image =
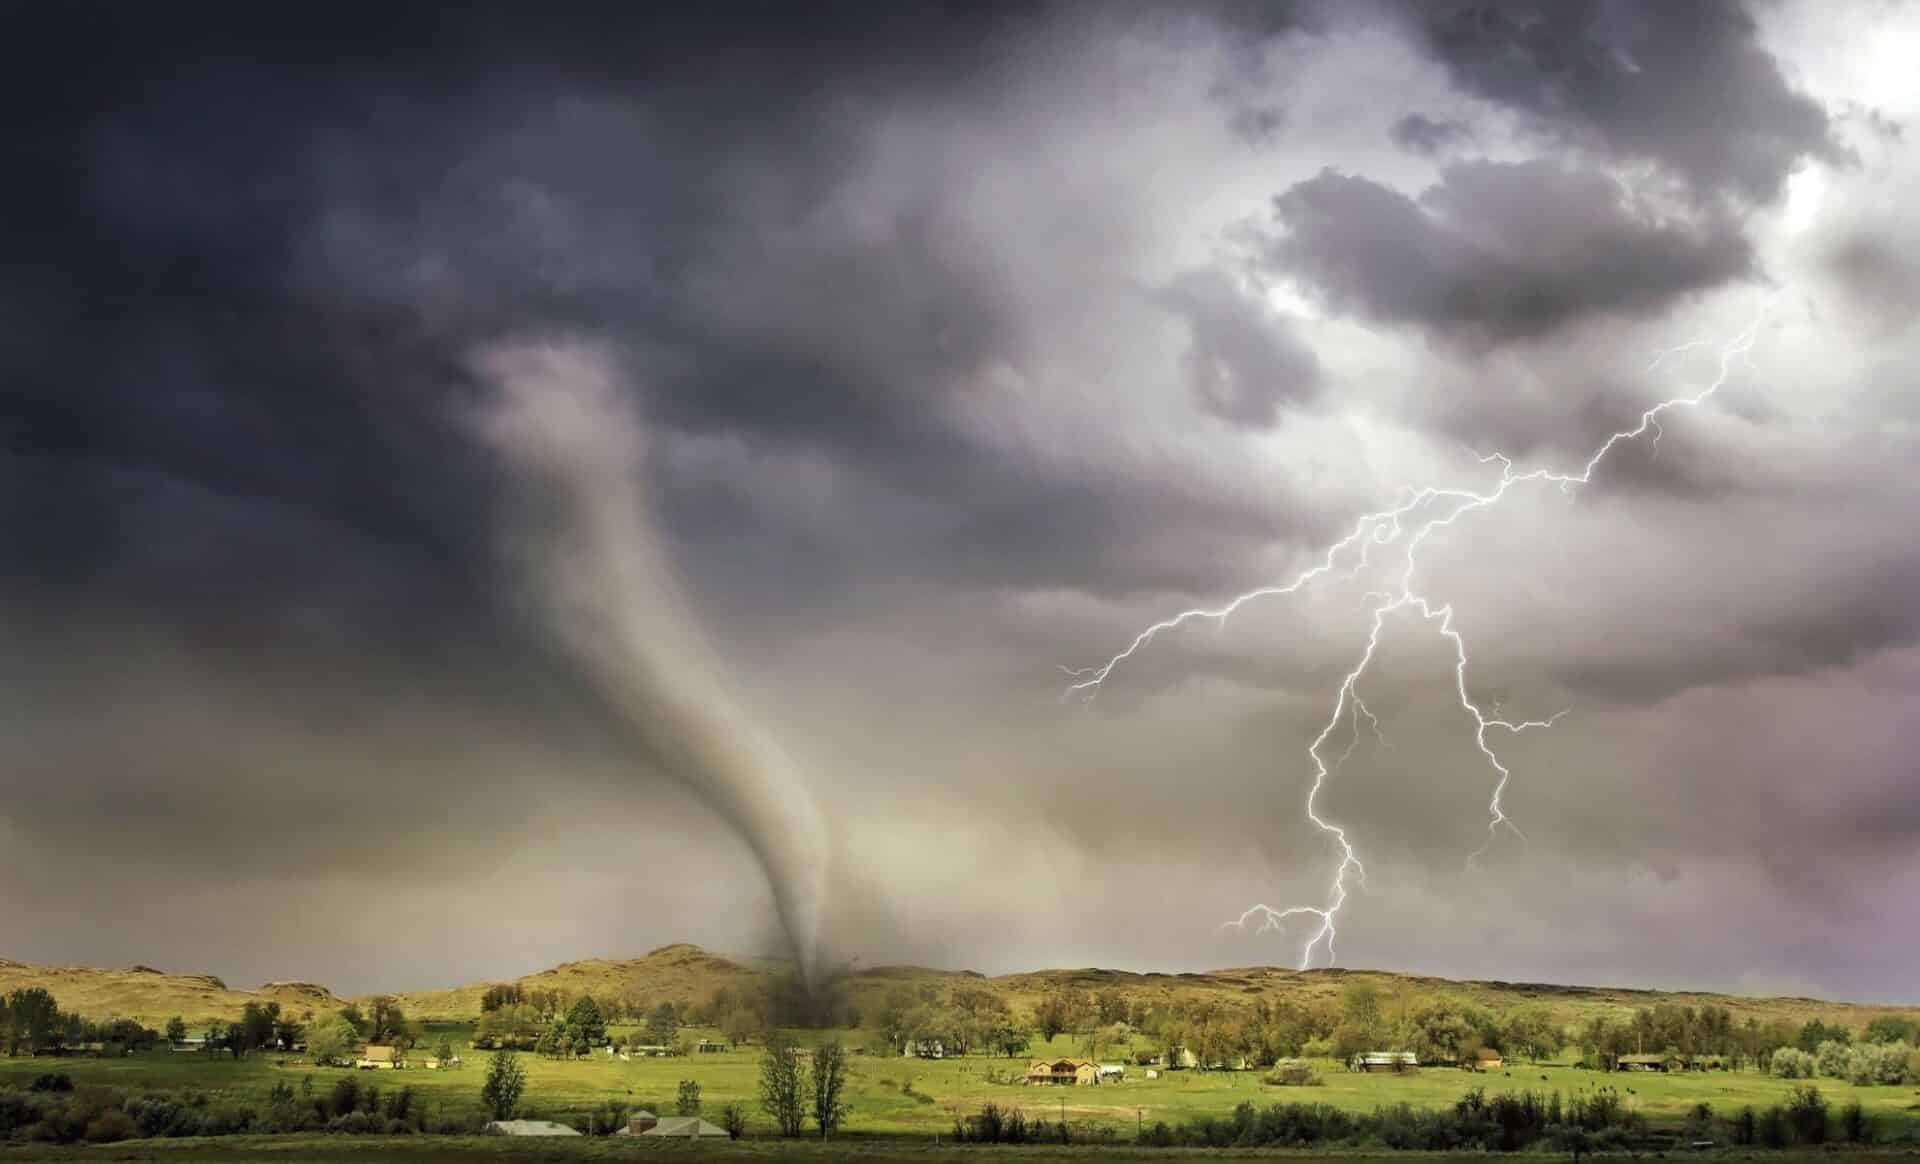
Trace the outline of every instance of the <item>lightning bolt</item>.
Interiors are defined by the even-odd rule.
[[[1666,412],[1703,405],[1729,381],[1737,363],[1752,367],[1749,357],[1767,313],[1764,305],[1749,326],[1719,346],[1717,375],[1696,393],[1661,400],[1643,411],[1634,426],[1610,434],[1575,473],[1536,469],[1517,473],[1513,460],[1498,452],[1477,456],[1481,465],[1499,465],[1500,478],[1488,489],[1426,487],[1409,491],[1392,507],[1364,514],[1311,565],[1286,582],[1249,590],[1216,607],[1189,609],[1145,627],[1120,651],[1097,667],[1061,668],[1071,681],[1066,691],[1090,700],[1120,666],[1165,633],[1191,623],[1210,622],[1222,627],[1231,616],[1254,601],[1291,595],[1353,563],[1340,577],[1350,581],[1369,565],[1373,548],[1400,547],[1404,562],[1395,591],[1370,591],[1369,630],[1358,660],[1340,682],[1329,717],[1306,750],[1314,772],[1305,802],[1305,818],[1335,843],[1339,856],[1324,904],[1280,907],[1255,904],[1222,927],[1241,929],[1258,922],[1257,933],[1282,933],[1291,919],[1308,918],[1312,931],[1301,952],[1300,969],[1311,967],[1317,950],[1324,946],[1328,965],[1335,961],[1336,920],[1350,893],[1349,879],[1364,889],[1366,872],[1346,828],[1321,816],[1318,802],[1327,783],[1359,743],[1361,717],[1371,724],[1377,740],[1385,746],[1378,721],[1359,693],[1390,617],[1409,612],[1430,626],[1454,648],[1454,688],[1459,705],[1472,720],[1474,744],[1495,777],[1488,807],[1487,839],[1467,859],[1470,867],[1507,831],[1524,842],[1525,837],[1504,810],[1502,801],[1513,775],[1488,738],[1494,733],[1513,735],[1550,727],[1568,712],[1565,708],[1542,720],[1515,720],[1502,717],[1496,703],[1489,712],[1470,695],[1468,680],[1469,654],[1465,637],[1455,628],[1452,604],[1437,604],[1415,588],[1420,549],[1435,531],[1449,528],[1466,515],[1498,505],[1517,486],[1549,482],[1568,494],[1589,483],[1613,449],[1651,433],[1656,452]],[[1674,356],[1712,345],[1710,340],[1698,339],[1658,352],[1646,370],[1649,375]],[[1330,763],[1324,751],[1344,721],[1353,733],[1344,751]]]

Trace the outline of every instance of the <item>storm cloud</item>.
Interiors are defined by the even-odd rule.
[[[1011,969],[1053,964],[1177,969],[1296,960],[1298,944],[1217,930],[1254,900],[1322,900],[1330,854],[1301,813],[1308,761],[1390,561],[1153,638],[1089,701],[1062,698],[1062,669],[1098,665],[1167,615],[1295,577],[1365,514],[1422,485],[1486,488],[1493,453],[1568,472],[1660,398],[1693,393],[1716,374],[1717,343],[1761,322],[1723,390],[1610,457],[1582,489],[1528,488],[1431,536],[1416,576],[1472,644],[1469,690],[1517,716],[1567,715],[1511,743],[1508,808],[1531,838],[1463,866],[1485,839],[1489,773],[1461,724],[1450,645],[1417,617],[1390,621],[1365,692],[1384,738],[1362,737],[1324,800],[1367,854],[1370,890],[1342,925],[1341,961],[1448,974],[1911,996],[1916,641],[1914,331],[1910,145],[1877,127],[1920,114],[1904,58],[1862,46],[1920,44],[1913,13],[1797,4],[1129,5],[922,2],[876,5],[335,5],[319,16],[251,6],[24,5],[15,24],[31,58],[0,81],[19,130],[0,249],[0,930],[14,959],[164,966],[357,990],[448,984],[683,940],[753,954],[817,926],[820,957]]]
[[[1652,315],[1685,296],[1752,273],[1750,245],[1735,223],[1717,214],[1700,223],[1661,215],[1602,172],[1567,170],[1552,161],[1505,163],[1481,161],[1449,165],[1440,183],[1422,192],[1417,201],[1366,178],[1327,170],[1275,197],[1275,217],[1286,232],[1272,243],[1269,259],[1276,269],[1298,278],[1331,310],[1360,314],[1379,322],[1413,324],[1434,333],[1482,344],[1537,337],[1592,315]]]

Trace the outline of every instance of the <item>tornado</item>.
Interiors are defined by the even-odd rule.
[[[499,455],[516,485],[504,525],[506,556],[534,615],[621,725],[638,763],[678,780],[731,826],[751,849],[766,878],[798,971],[809,987],[818,980],[820,932],[830,857],[824,818],[801,773],[767,732],[739,704],[681,591],[647,504],[644,474],[649,435],[639,411],[623,391],[617,363],[605,350],[588,343],[566,341],[498,346],[476,354],[473,366],[489,392],[473,418],[481,439]]]

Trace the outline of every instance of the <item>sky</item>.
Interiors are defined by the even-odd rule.
[[[1917,7],[1891,3],[1106,3],[554,5],[5,5],[24,58],[1,74],[14,160],[0,205],[0,955],[38,963],[156,966],[365,992],[496,978],[678,942],[851,966],[1198,968],[1332,963],[1463,977],[1736,990],[1920,1003],[1920,395]],[[1156,636],[1090,692],[1067,689],[1161,618],[1295,578],[1355,525],[1418,488],[1492,489],[1500,463],[1567,474],[1658,401],[1700,393],[1740,335],[1752,341],[1713,394],[1611,452],[1580,488],[1527,484],[1421,540],[1417,588],[1452,609],[1475,705],[1552,728],[1497,736],[1513,830],[1488,828],[1493,782],[1436,623],[1394,611],[1358,689],[1380,730],[1334,721],[1317,809],[1364,860],[1328,950],[1305,915],[1278,933],[1223,926],[1254,904],[1326,908],[1340,849],[1305,813],[1315,741],[1363,649],[1390,557]]]

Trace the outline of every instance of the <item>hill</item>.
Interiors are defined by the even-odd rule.
[[[1598,1013],[1617,1018],[1657,1004],[1726,1006],[1736,1022],[1816,1019],[1858,1028],[1886,1013],[1920,1018],[1920,1009],[1793,997],[1752,997],[1712,993],[1495,981],[1462,981],[1370,970],[1247,967],[1174,974],[1094,968],[1041,970],[990,977],[971,971],[902,966],[849,969],[836,978],[851,1005],[870,1015],[897,992],[942,995],[961,985],[991,990],[1017,1009],[1029,1009],[1052,991],[1113,992],[1148,1003],[1209,998],[1223,1002],[1332,1004],[1350,982],[1371,982],[1385,997],[1444,994],[1502,1014],[1521,1007],[1543,1007],[1557,1023],[1581,1023]],[[276,1001],[295,1016],[337,1008],[347,1001],[311,983],[269,983],[252,990],[234,990],[210,975],[168,974],[141,965],[121,970],[36,966],[0,959],[0,991],[43,985],[63,1007],[96,1018],[125,1015],[155,1025],[178,1013],[191,1023],[234,1018],[247,1001]],[[702,1003],[723,987],[756,992],[789,967],[777,960],[719,955],[688,944],[672,944],[631,959],[596,958],[569,962],[511,980],[527,990],[550,990],[644,1003]],[[398,993],[396,997],[409,1015],[429,1021],[463,1021],[477,1018],[486,981],[444,989]]]
[[[265,984],[254,990],[234,990],[212,975],[167,973],[141,964],[123,969],[37,966],[0,958],[0,993],[31,987],[47,988],[63,1009],[95,1018],[127,1017],[158,1028],[174,1015],[182,1016],[191,1026],[215,1019],[228,1022],[239,1015],[247,1002],[278,1002],[284,1010],[296,1016],[309,1012],[316,1014],[341,1007],[344,1002],[323,987],[308,983],[286,982]]]

